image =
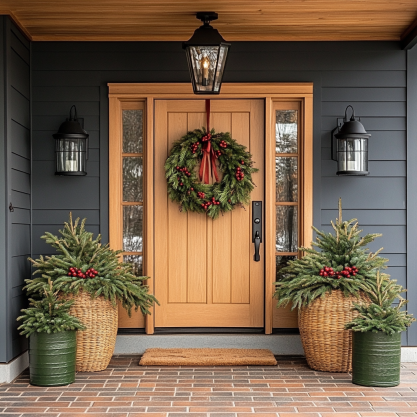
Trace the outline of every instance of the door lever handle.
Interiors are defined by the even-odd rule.
[[[255,237],[254,241],[255,247],[254,261],[259,262],[260,260],[260,252],[259,254],[260,246],[260,236],[258,231],[256,231]]]

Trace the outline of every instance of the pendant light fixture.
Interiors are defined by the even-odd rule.
[[[89,135],[82,127],[79,121],[75,105],[73,105],[70,110],[69,119],[62,123],[57,133],[53,135],[55,142],[56,164],[56,170],[55,175],[79,176],[83,176],[87,174],[86,169],[86,161],[88,158],[88,141]],[[72,111],[74,108],[74,115],[72,115]]]
[[[345,117],[342,119],[338,119],[338,126],[332,132],[331,145],[332,159],[337,161],[337,175],[354,176],[362,176],[369,175],[368,166],[368,139],[371,135],[367,133],[359,118],[355,117],[354,109],[350,104],[345,111]],[[353,111],[349,121],[347,115],[349,108]],[[336,146],[333,145],[336,140]]]
[[[188,64],[194,92],[196,94],[219,94],[220,92],[222,81],[230,44],[225,41],[218,31],[210,25],[211,21],[218,19],[218,14],[214,12],[197,12],[196,17],[203,22],[202,26],[196,29],[191,39],[183,43],[183,48],[186,52]]]

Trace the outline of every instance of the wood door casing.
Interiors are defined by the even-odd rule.
[[[251,206],[244,210],[238,208],[213,221],[200,214],[192,213],[181,213],[177,203],[170,202],[167,193],[164,164],[173,143],[190,130],[206,125],[205,100],[155,100],[154,187],[155,222],[154,227],[155,251],[155,295],[161,305],[155,307],[155,327],[264,327],[264,244],[260,245],[262,262],[253,262],[254,246],[251,240]],[[248,148],[259,171],[253,177],[256,186],[251,195],[252,200],[264,201],[264,100],[211,100],[211,125],[218,132],[230,132],[233,138]]]

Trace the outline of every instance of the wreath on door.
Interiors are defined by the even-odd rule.
[[[214,129],[210,130],[203,128],[189,132],[174,143],[169,156],[166,161],[165,168],[168,187],[168,194],[171,200],[179,203],[180,211],[203,213],[214,219],[218,217],[220,213],[225,213],[237,207],[243,207],[250,202],[250,195],[255,185],[252,180],[252,174],[259,170],[253,167],[251,156],[245,147],[232,138],[229,133],[215,133]],[[210,102],[206,100],[207,114],[207,126],[209,126]],[[220,181],[217,166],[224,176]],[[216,180],[213,184],[209,184],[210,175]],[[196,168],[199,163],[200,167],[197,175]]]

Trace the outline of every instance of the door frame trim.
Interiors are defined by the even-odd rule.
[[[303,197],[300,207],[300,225],[299,246],[309,246],[312,239],[313,209],[313,83],[224,83],[220,94],[214,97],[220,99],[259,98],[265,100],[265,155],[275,155],[275,145],[273,105],[275,101],[299,100],[301,104],[302,116],[302,140],[303,156],[302,171]],[[154,99],[196,99],[190,83],[108,83],[109,99],[109,219],[112,219],[115,208],[111,198],[113,188],[121,187],[114,182],[120,180],[121,173],[115,176],[112,170],[112,156],[120,147],[120,119],[122,102],[145,101],[145,138],[153,138],[154,106]],[[154,223],[153,190],[153,140],[145,140],[144,156],[146,165],[144,184],[145,231],[143,262],[145,266],[144,275],[154,277],[154,250],[145,250],[154,246],[154,237],[152,232]],[[272,334],[273,284],[275,280],[275,247],[271,244],[269,250],[265,246],[265,334]],[[265,158],[265,224],[275,225],[275,205],[268,202],[275,202],[275,158]],[[112,249],[120,249],[118,242],[120,226],[109,220],[109,241]],[[146,334],[154,334],[154,315],[145,317]],[[265,242],[273,242],[275,238],[275,228],[269,226],[265,231]],[[150,292],[155,291],[152,278],[148,283]],[[201,95],[198,99],[215,98],[211,95]]]

